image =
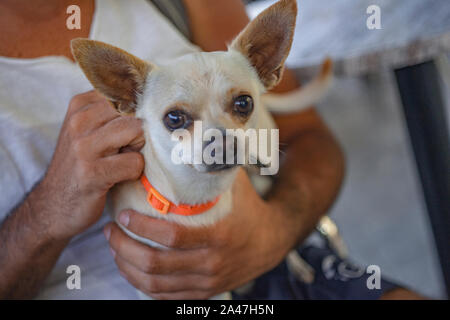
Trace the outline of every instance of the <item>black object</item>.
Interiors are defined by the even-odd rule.
[[[265,301],[298,300],[377,300],[384,294],[401,286],[382,278],[380,269],[378,275],[372,270],[355,264],[347,260],[341,258],[335,250],[326,244],[306,245],[295,248],[296,253],[301,257],[306,264],[310,266],[314,273],[314,281],[308,284],[296,275],[295,266],[288,267],[287,259],[270,271],[255,279],[250,286],[243,290],[239,289],[232,292],[233,300],[261,300]],[[379,287],[369,287],[368,283],[373,285],[376,277],[379,277],[378,281]]]
[[[395,74],[403,105],[406,120],[416,160],[431,224],[442,269],[447,295],[450,296],[450,143],[443,98],[441,90],[438,71],[434,62],[430,61],[423,63],[395,70]]]
[[[190,40],[191,38],[191,32],[190,32],[188,16],[182,0],[149,0],[185,37]]]

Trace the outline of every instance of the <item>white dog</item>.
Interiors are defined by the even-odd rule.
[[[247,26],[231,44],[227,52],[200,52],[182,56],[166,65],[156,65],[142,60],[118,48],[96,41],[84,39],[72,40],[73,55],[94,87],[109,99],[120,114],[142,118],[146,143],[141,151],[145,160],[145,171],[140,181],[122,183],[112,189],[113,215],[115,219],[123,209],[132,209],[147,215],[168,220],[191,227],[214,224],[230,212],[232,205],[231,188],[239,165],[219,164],[175,164],[171,158],[171,152],[179,142],[172,139],[172,134],[175,130],[184,129],[192,133],[194,121],[201,121],[203,130],[214,128],[223,132],[227,129],[274,129],[275,125],[265,105],[269,105],[274,111],[287,112],[308,106],[320,98],[326,90],[331,76],[331,64],[328,60],[323,66],[320,75],[303,89],[281,98],[263,94],[278,84],[282,76],[284,65],[292,44],[297,14],[296,0],[281,0],[263,12]],[[126,231],[133,238],[153,246],[160,245]],[[226,146],[224,154],[235,153],[237,148]],[[199,153],[209,145],[204,144]]]

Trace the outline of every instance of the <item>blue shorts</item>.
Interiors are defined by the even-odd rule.
[[[244,294],[241,291],[232,293],[233,299],[240,300],[359,300],[367,300],[378,299],[382,294],[400,286],[382,278],[380,279],[378,288],[369,289],[367,282],[372,273],[366,272],[367,270],[340,258],[330,247],[320,247],[308,245],[300,247],[296,249],[299,255],[311,266],[315,273],[313,282],[309,283],[304,282],[291,272],[287,265],[286,260],[269,272],[256,279],[248,290]]]

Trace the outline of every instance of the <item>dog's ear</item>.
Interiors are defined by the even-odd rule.
[[[289,53],[292,44],[295,27],[297,12],[297,5],[296,0],[280,0],[257,16],[239,35],[230,45],[230,49],[239,51],[249,60],[251,64],[256,70],[262,82],[268,90],[277,85],[281,79],[284,67],[284,63]]]
[[[96,89],[112,102],[115,107],[120,113],[130,114],[135,113],[138,95],[142,94],[147,76],[152,68],[152,65],[120,49],[102,42],[86,39],[77,38],[71,41],[72,54],[88,79]]]

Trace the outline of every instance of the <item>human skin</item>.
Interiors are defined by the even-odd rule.
[[[119,116],[105,99],[98,92],[92,91],[74,97],[70,102],[51,163],[43,179],[32,191],[23,202],[2,224],[0,231],[0,298],[19,298],[32,297],[53,266],[61,252],[73,236],[80,234],[99,219],[104,207],[108,190],[118,182],[138,179],[145,165],[142,155],[137,152],[143,145],[141,122],[136,118]],[[128,147],[129,152],[119,153],[122,147]]]
[[[173,224],[143,216],[135,212],[129,212],[123,216],[130,230],[175,249],[164,252],[144,246],[128,237],[114,224],[109,224],[105,229],[121,273],[135,286],[157,298],[206,298],[218,292],[234,288],[274,267],[290,249],[306,237],[334,200],[342,180],[344,164],[342,153],[331,133],[314,110],[310,109],[300,114],[277,118],[282,143],[286,143],[286,159],[274,188],[267,200],[262,200],[254,191],[246,175],[241,171],[234,187],[234,208],[228,218],[216,226],[199,230],[188,230]],[[97,221],[103,211],[105,195],[111,186],[121,181],[135,179],[141,174],[143,165],[142,157],[136,152],[143,144],[139,121],[131,118],[119,118],[105,100],[96,93],[90,92],[76,97],[71,101],[49,169],[42,180],[0,226],[0,298],[29,298],[35,295],[70,239]],[[50,55],[62,55],[72,59],[69,43],[72,38],[88,36],[94,10],[93,1],[39,0],[0,0],[0,56],[28,58]],[[234,0],[217,0],[213,3],[202,0],[186,0],[195,43],[207,50],[220,50],[248,22],[241,2]],[[78,4],[83,12],[82,29],[68,31],[63,27],[66,17],[65,8],[71,4]],[[295,78],[288,70],[276,91],[288,91],[297,87]],[[104,173],[117,172],[113,176]],[[114,136],[114,142],[107,137]],[[223,12],[233,13],[233,17]],[[92,141],[98,142],[94,148]]]

